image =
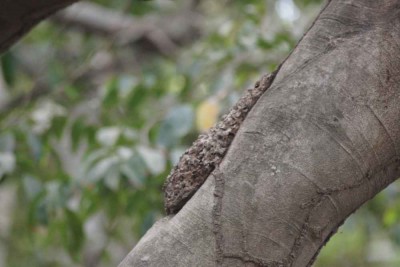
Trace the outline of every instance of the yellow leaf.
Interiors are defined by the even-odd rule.
[[[219,106],[217,101],[213,98],[209,98],[201,103],[198,107],[196,111],[196,125],[198,130],[202,132],[206,131],[210,128],[217,122],[219,110]]]

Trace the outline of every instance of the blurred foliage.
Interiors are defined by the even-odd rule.
[[[46,94],[39,98],[25,98],[10,110],[0,115],[0,167],[1,186],[16,186],[17,193],[11,231],[6,240],[8,253],[6,266],[116,266],[137,241],[155,221],[163,215],[161,188],[169,170],[200,132],[207,128],[237,100],[243,89],[252,84],[264,73],[272,71],[291,50],[320,9],[321,0],[243,1],[239,0],[209,1],[205,0],[193,8],[203,16],[202,34],[189,45],[179,48],[179,53],[173,57],[161,56],[150,51],[140,51],[135,47],[117,47],[113,39],[80,32],[47,21],[42,23],[10,51],[1,57],[2,82],[0,86],[9,99],[30,92],[35,86],[47,88]],[[399,250],[400,242],[400,211],[399,186],[394,184],[359,211],[346,223],[323,250],[315,266],[400,266]],[[181,10],[186,1],[161,1],[98,0],[97,3],[132,17],[160,16]],[[126,67],[101,72],[102,61],[110,61]]]

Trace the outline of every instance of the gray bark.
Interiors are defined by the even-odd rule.
[[[261,98],[242,125],[228,153],[219,167],[177,215],[164,218],[152,227],[120,265],[121,267],[136,266],[303,266],[310,265],[322,246],[350,214],[397,178],[400,172],[400,62],[399,58],[400,30],[400,2],[396,0],[331,0],[288,59],[283,63],[272,86]],[[41,20],[57,10],[75,1],[71,0],[41,0],[29,1],[4,1],[0,13],[0,54]]]
[[[331,0],[324,9],[290,56],[282,65],[272,86],[260,99],[245,120],[220,166],[178,214],[163,219],[154,225],[122,262],[119,267],[143,266],[310,266],[321,248],[348,216],[398,177],[400,172],[400,2],[396,0]]]

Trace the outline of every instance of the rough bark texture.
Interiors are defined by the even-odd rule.
[[[200,135],[190,148],[182,155],[177,165],[173,168],[164,185],[164,190],[165,210],[168,215],[177,213],[184,205],[195,193],[200,187],[211,173],[218,167],[230,146],[233,139],[245,118],[249,112],[262,95],[270,86],[275,77],[276,71],[275,72],[264,76],[255,84],[254,88],[248,89],[245,93],[231,109],[228,114],[224,115],[221,121],[205,133]]]
[[[181,211],[160,221],[153,226],[119,266],[143,266],[308,266],[328,239],[351,213],[400,176],[400,2],[396,0],[331,0],[293,52],[280,69],[272,85],[263,95],[248,115],[243,123],[223,161]]]
[[[78,0],[1,0],[0,17],[0,54],[2,53],[25,34],[33,27],[42,20],[57,11],[77,1]]]

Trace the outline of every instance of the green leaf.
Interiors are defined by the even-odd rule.
[[[96,133],[96,141],[102,145],[103,146],[110,147],[116,145],[117,141],[121,134],[121,129],[117,127],[105,127],[98,129]]]
[[[144,183],[145,179],[147,175],[146,168],[146,166],[141,157],[137,155],[134,155],[125,163],[121,165],[121,173],[128,178],[128,179],[134,186],[138,187],[142,187]]]
[[[15,137],[11,132],[7,132],[0,135],[0,151],[10,151],[8,152],[14,151],[16,142]]]
[[[66,219],[67,231],[64,236],[65,240],[64,241],[70,254],[76,259],[81,250],[83,244],[84,238],[84,233],[81,220],[77,214],[67,209],[64,210],[66,217]]]
[[[66,95],[71,101],[78,100],[81,96],[79,89],[76,86],[68,85],[66,87],[65,85],[64,91]]]
[[[385,226],[388,227],[392,226],[393,225],[399,221],[399,217],[398,210],[392,207],[389,207],[385,212],[383,216],[383,221]]]
[[[79,118],[73,122],[71,130],[71,140],[73,145],[72,146],[73,150],[76,150],[78,147],[81,141],[85,135],[85,125],[83,119],[84,118]]]
[[[193,109],[190,105],[183,105],[182,106],[178,106],[174,108],[170,111],[161,125],[158,133],[157,142],[161,145],[168,147],[171,147],[177,144],[180,139],[184,136],[189,133],[193,126],[193,122],[194,118]]]
[[[140,230],[141,233],[139,234],[143,235],[147,232],[154,223],[156,218],[155,217],[155,213],[153,212],[148,212],[145,216],[142,223]]]
[[[38,161],[40,158],[42,154],[42,143],[40,139],[34,134],[30,132],[28,132],[27,135],[27,139],[29,147],[34,159]]]
[[[154,149],[149,147],[143,146],[138,146],[137,150],[140,155],[146,163],[147,166],[150,171],[153,175],[156,175],[161,173],[165,171],[166,165],[166,160],[165,155],[162,150],[158,149]]]
[[[99,181],[105,177],[108,172],[112,172],[114,169],[113,167],[117,165],[119,163],[119,159],[115,156],[109,156],[98,161],[88,172],[86,176],[87,180],[93,183],[95,183]]]
[[[147,97],[148,92],[147,88],[142,85],[137,85],[139,86],[135,86],[134,88],[127,98],[127,106],[130,111],[133,112],[134,110],[138,110],[141,105]]]
[[[64,131],[65,125],[66,127],[67,117],[61,116],[57,116],[53,118],[51,123],[51,127],[49,131],[50,132],[54,134],[57,138],[60,138],[62,135]]]
[[[39,180],[32,176],[28,175],[25,175],[23,179],[23,186],[26,196],[27,194],[28,199],[32,200],[38,196],[42,191],[43,193],[43,185]]]
[[[117,192],[118,189],[120,184],[120,176],[119,169],[117,166],[113,165],[106,173],[104,178],[104,182],[107,187],[112,190]]]
[[[4,77],[4,79],[8,85],[13,85],[15,82],[16,73],[16,69],[15,58],[12,52],[7,52],[1,56],[1,64],[2,70]]]
[[[110,108],[115,107],[118,102],[118,94],[119,96],[118,89],[118,82],[115,78],[111,80],[106,87],[106,92],[104,96],[103,101],[104,108]]]

